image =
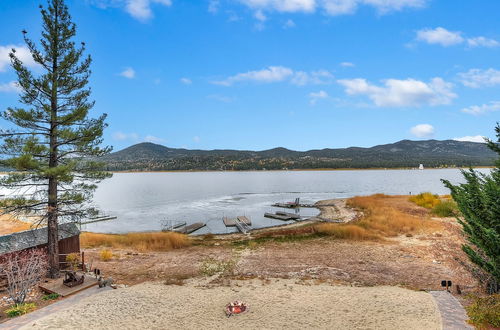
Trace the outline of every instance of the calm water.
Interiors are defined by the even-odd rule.
[[[271,203],[290,201],[300,196],[302,202],[314,202],[325,199],[341,198],[378,193],[395,194],[412,194],[428,191],[439,194],[449,193],[439,180],[443,178],[456,183],[461,181],[460,170],[444,169],[442,170],[373,170],[351,171],[295,171],[261,172],[206,172],[184,173],[117,173],[112,178],[101,183],[94,196],[95,204],[107,214],[117,216],[117,220],[108,221],[87,225],[82,229],[91,231],[117,233],[136,231],[159,230],[163,220],[177,220],[189,223],[206,222],[208,226],[195,233],[200,234],[209,232],[218,233],[232,232],[234,229],[226,229],[222,222],[222,216],[234,217],[240,215],[250,216],[254,228],[283,224],[282,221],[268,219],[263,217],[264,213],[278,210],[270,207]],[[299,211],[302,216],[310,216],[318,213],[317,209],[303,208]]]

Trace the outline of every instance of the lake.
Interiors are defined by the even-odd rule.
[[[234,217],[244,214],[252,219],[252,228],[258,228],[283,224],[284,222],[263,217],[264,213],[279,210],[269,206],[273,203],[291,201],[298,197],[305,203],[312,203],[321,200],[379,193],[392,194],[415,194],[428,191],[438,194],[446,194],[450,192],[441,184],[440,179],[447,179],[455,183],[462,181],[460,171],[456,169],[429,169],[425,170],[368,170],[316,171],[269,171],[247,172],[190,172],[160,173],[116,173],[113,177],[101,183],[94,196],[94,202],[105,214],[119,217],[117,219],[83,226],[82,230],[111,233],[121,233],[135,231],[161,230],[163,220],[187,221],[187,223],[204,222],[208,225],[195,234],[232,232],[236,229],[227,229],[222,222],[222,216]],[[318,210],[314,208],[302,208],[299,213],[303,216],[312,216],[317,214]],[[489,169],[480,169],[486,174]]]

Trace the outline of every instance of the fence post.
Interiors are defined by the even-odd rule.
[[[81,256],[82,264],[82,271],[84,272],[86,271],[85,267],[86,269],[85,264],[85,258],[84,251],[82,251],[81,254],[82,258]]]

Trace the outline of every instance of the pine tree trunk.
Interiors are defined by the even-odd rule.
[[[59,259],[58,236],[58,183],[56,177],[50,177],[48,181],[48,209],[47,213],[48,239],[48,249],[49,277],[54,278],[59,277]],[[58,163],[57,158],[57,109],[58,105],[57,94],[58,85],[57,81],[58,77],[58,63],[57,48],[58,38],[57,34],[58,28],[58,13],[59,9],[56,3],[55,10],[55,34],[53,37],[52,75],[51,115],[49,145],[50,149],[49,162],[49,168],[57,167]]]

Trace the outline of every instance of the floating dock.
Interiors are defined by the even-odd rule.
[[[294,213],[292,217],[291,215],[293,214],[286,215],[280,214],[277,213],[286,213],[284,212],[279,212],[275,213],[266,213],[265,212],[264,217],[269,218],[285,221],[295,220],[296,221],[300,219],[300,215],[298,218]]]
[[[187,222],[183,221],[167,220],[162,222],[162,231],[174,231],[174,230],[182,227],[187,226]]]
[[[310,208],[315,207],[314,204],[308,204],[300,203],[300,198],[296,198],[294,202],[279,203],[275,203],[270,206],[282,208],[299,208],[301,207],[306,208]]]
[[[80,222],[80,225],[82,225],[99,222],[104,221],[113,220],[118,218],[115,216],[101,216],[103,217],[92,218],[86,221],[84,221]]]
[[[291,218],[290,219],[296,220],[300,220],[301,216],[298,214],[286,212],[279,211],[274,213],[277,215],[284,216]]]
[[[206,224],[204,223],[199,222],[189,225],[185,225],[181,227],[174,230],[175,231],[177,232],[186,234],[190,234],[206,226]]]
[[[228,227],[237,227],[238,230],[243,233],[246,234],[251,230],[251,221],[248,217],[244,216],[239,216],[235,218],[233,218],[223,217],[223,221],[225,226]]]

